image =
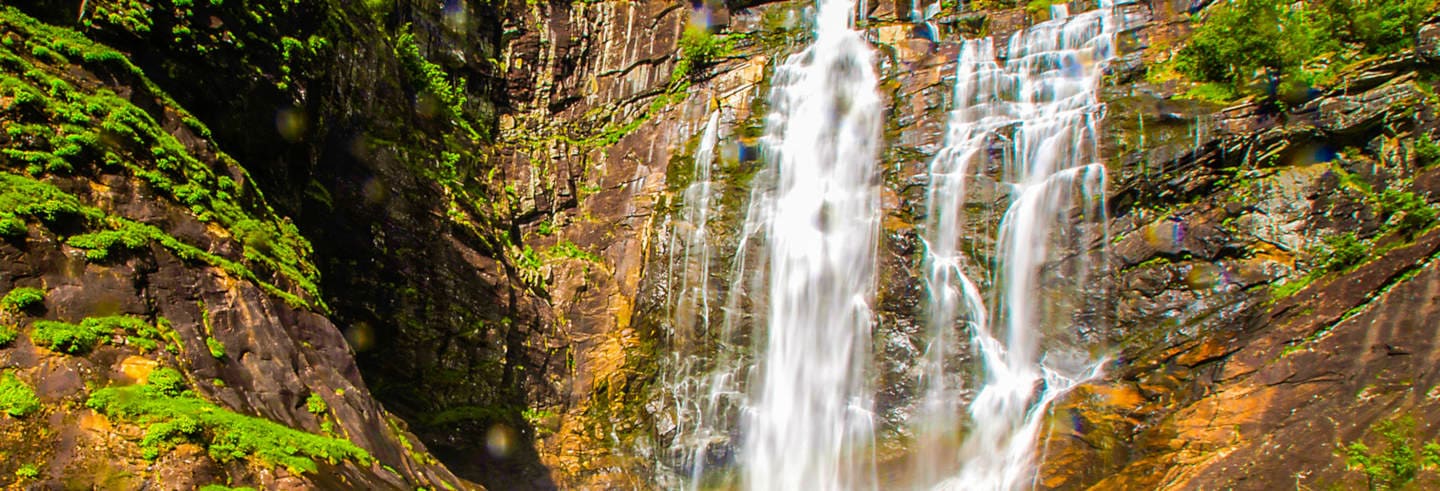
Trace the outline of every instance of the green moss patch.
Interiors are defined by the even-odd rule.
[[[19,379],[12,373],[7,371],[0,375],[0,411],[5,413],[12,417],[23,417],[34,412],[40,408],[40,402],[32,388]]]
[[[347,440],[317,435],[293,429],[269,420],[236,413],[204,400],[187,390],[180,390],[172,380],[159,385],[153,373],[150,383],[145,385],[106,388],[95,391],[87,402],[87,406],[106,415],[143,426],[146,431],[140,443],[146,458],[156,458],[181,442],[194,442],[203,445],[211,457],[222,463],[244,460],[269,467],[282,466],[293,473],[315,473],[318,469],[317,460],[335,464],[346,460],[368,466],[374,460],[367,452]]]
[[[0,300],[0,309],[12,312],[19,312],[29,308],[43,303],[46,292],[42,289],[30,287],[20,287],[12,290],[5,295]]]
[[[148,323],[138,317],[128,316],[89,317],[78,324],[49,320],[40,320],[33,323],[30,338],[36,345],[55,351],[75,355],[87,353],[99,344],[107,342],[114,336],[125,336],[127,342],[147,351],[158,348],[160,342],[173,341],[175,336],[167,329]]]
[[[246,185],[249,176],[230,156],[216,151],[209,130],[178,106],[122,55],[73,31],[42,24],[10,7],[0,8],[0,31],[7,32],[6,43],[0,44],[0,99],[9,101],[0,111],[0,126],[5,144],[0,153],[0,167],[31,176],[123,172],[148,185],[156,194],[190,210],[198,221],[216,223],[243,246],[243,258],[226,266],[251,272],[250,276],[295,287],[322,311],[318,291],[318,271],[310,261],[312,248],[292,223],[278,217],[256,188]],[[155,230],[118,221],[102,230],[71,238],[70,244],[84,249],[91,260],[103,260],[116,250],[140,248],[157,238]],[[22,237],[27,231],[23,218],[31,214],[0,205],[0,237]],[[122,82],[137,85],[135,93],[124,98],[85,75],[85,70],[121,75]],[[188,145],[164,126],[175,118],[205,139]],[[148,96],[163,107],[151,113],[131,102],[146,100]],[[293,294],[285,298],[293,304]]]

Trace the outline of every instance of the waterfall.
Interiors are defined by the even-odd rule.
[[[749,404],[743,418],[743,485],[756,490],[847,489],[873,484],[872,459],[862,454],[873,446],[872,394],[865,379],[869,358],[880,207],[877,156],[881,135],[882,110],[870,45],[851,27],[855,5],[851,0],[823,0],[818,7],[814,44],[790,58],[777,70],[763,145],[774,179],[774,191],[761,201],[769,207],[765,229],[769,284],[763,337]]]
[[[930,341],[922,365],[926,395],[916,424],[921,444],[918,474],[923,480],[938,475],[945,464],[934,459],[939,443],[922,436],[955,432],[961,379],[946,362],[959,348],[956,327],[964,327],[983,364],[984,381],[969,407],[970,426],[958,456],[959,471],[936,485],[937,489],[1009,490],[1034,487],[1036,438],[1049,403],[1080,382],[1097,374],[1100,364],[1080,341],[1077,312],[1084,301],[1089,243],[1104,226],[1104,167],[1097,163],[1097,126],[1104,113],[1095,93],[1106,62],[1113,56],[1112,42],[1117,22],[1109,5],[1071,17],[1063,4],[1052,8],[1052,19],[1011,36],[1002,66],[989,39],[970,40],[964,43],[957,70],[955,107],[949,118],[944,149],[931,161],[925,236]],[[966,183],[997,157],[1008,205],[999,223],[991,265],[968,261],[959,243],[965,229]],[[966,275],[966,270],[988,275],[989,297]]]

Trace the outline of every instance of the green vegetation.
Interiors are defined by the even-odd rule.
[[[1344,447],[1344,455],[1347,468],[1365,472],[1369,489],[1376,490],[1400,489],[1413,482],[1421,469],[1434,469],[1440,466],[1440,443],[1432,442],[1426,443],[1418,452],[1415,448],[1415,420],[1408,415],[1375,423],[1371,430],[1381,438],[1381,447],[1373,450],[1362,442],[1356,441]]]
[[[183,381],[173,369],[163,368],[155,371],[145,385],[105,388],[94,391],[87,402],[87,406],[106,415],[137,424],[145,428],[145,434],[139,443],[146,458],[155,459],[179,443],[192,442],[202,445],[211,457],[222,463],[243,459],[269,467],[281,466],[293,473],[313,473],[318,470],[317,459],[333,463],[346,459],[367,466],[374,460],[366,451],[345,440],[306,433],[265,419],[235,413],[200,398],[185,388]]]
[[[205,342],[208,350],[214,359],[223,359],[226,354],[226,347],[224,343],[212,337],[206,337]]]
[[[309,412],[319,415],[324,413],[328,410],[328,406],[324,399],[316,393],[311,393],[306,400],[306,407]]]
[[[0,410],[12,417],[19,418],[32,413],[40,408],[40,402],[32,388],[16,377],[13,373],[6,371],[0,377]]]
[[[732,55],[734,51],[734,43],[730,36],[713,34],[703,26],[691,23],[685,29],[678,41],[679,58],[671,72],[671,86],[677,86],[689,81],[705,69],[713,65],[721,59]]]
[[[234,488],[219,484],[210,484],[200,488],[200,491],[255,491],[255,488],[249,487],[234,487]]]
[[[464,91],[467,82],[460,77],[452,84],[448,73],[440,66],[430,62],[422,54],[411,30],[411,26],[407,24],[401,28],[401,33],[396,37],[395,54],[404,64],[411,78],[426,95],[434,98],[445,111],[450,120],[466,132],[472,140],[479,141],[483,135],[471,125],[466,117],[463,109],[466,102]]]
[[[0,97],[14,100],[0,115],[8,141],[0,156],[0,165],[36,178],[47,174],[69,174],[85,171],[126,171],[159,195],[189,209],[197,220],[216,223],[243,245],[243,265],[191,247],[187,259],[200,258],[252,280],[273,275],[285,277],[323,310],[316,285],[318,272],[308,259],[312,249],[291,222],[278,218],[257,189],[240,184],[250,179],[235,161],[221,152],[204,162],[164,125],[174,117],[206,139],[210,132],[192,116],[185,113],[124,56],[73,31],[42,24],[9,7],[0,8],[0,29],[10,32],[0,49]],[[164,233],[153,227],[108,217],[66,198],[70,214],[83,214],[82,220],[91,226],[103,221],[104,229],[70,238],[71,245],[84,249],[91,260],[103,260],[116,250],[140,248]],[[123,97],[105,88],[95,89],[71,82],[73,66],[82,62],[85,68],[122,77],[137,93]],[[27,232],[24,218],[35,214],[0,205],[0,237],[23,237]],[[165,105],[151,114],[130,101],[156,98]],[[309,304],[290,294],[286,301],[303,307]],[[179,241],[172,238],[171,249],[184,249]],[[203,141],[199,144],[214,149],[213,143]],[[55,216],[41,217],[52,224]],[[266,291],[279,291],[271,285]]]
[[[12,290],[0,299],[0,309],[12,312],[20,312],[33,306],[40,305],[45,299],[46,292],[42,289],[30,287],[20,287]]]
[[[34,464],[28,463],[20,466],[14,473],[15,476],[20,479],[33,479],[38,477],[40,473],[38,467]]]
[[[1410,234],[1424,229],[1434,222],[1437,216],[1437,210],[1422,197],[1410,191],[1402,191],[1393,186],[1370,197],[1381,217],[1387,220],[1387,224],[1397,228],[1403,233]]]
[[[1436,0],[1319,0],[1308,2],[1282,2],[1270,0],[1230,0],[1216,3],[1204,12],[1205,17],[1191,39],[1174,57],[1172,68],[1198,82],[1211,84],[1192,89],[1191,97],[1223,100],[1244,93],[1289,97],[1326,82],[1344,66],[1365,56],[1391,54],[1409,47],[1420,22],[1436,8]]]
[[[1422,166],[1429,166],[1440,162],[1440,143],[1438,143],[1427,134],[1422,134],[1416,140],[1414,150],[1416,157],[1417,163]]]
[[[603,259],[598,255],[585,250],[569,240],[562,240],[558,242],[547,251],[547,255],[553,258],[569,258],[592,262],[599,264],[603,264]]]
[[[128,342],[144,350],[152,350],[157,348],[159,342],[174,341],[173,331],[147,323],[139,318],[131,316],[108,316],[87,318],[76,324],[50,320],[38,320],[33,323],[30,338],[36,345],[55,351],[70,354],[83,354],[88,352],[98,344],[106,342],[113,336],[120,335],[126,336]]]
[[[1030,0],[1025,7],[1026,13],[1033,19],[1049,19],[1051,7],[1058,4],[1064,3],[1068,0]]]
[[[0,348],[7,346],[18,337],[18,332],[15,327],[7,324],[0,324]]]

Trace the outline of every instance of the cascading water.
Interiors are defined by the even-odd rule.
[[[743,485],[758,490],[845,489],[873,484],[873,472],[865,471],[872,459],[859,454],[871,446],[873,435],[872,396],[865,379],[873,317],[869,303],[873,296],[879,221],[879,179],[876,162],[881,134],[882,111],[870,45],[851,27],[855,6],[851,0],[823,0],[818,7],[814,44],[788,59],[775,76],[764,146],[776,188],[761,200],[770,210],[764,210],[769,282],[764,331],[750,403],[743,417]]]
[[[1113,55],[1112,41],[1118,24],[1108,3],[1071,18],[1063,4],[1052,8],[1052,19],[1012,36],[1004,65],[998,64],[990,39],[967,41],[962,50],[956,81],[956,109],[951,113],[945,147],[931,164],[926,226],[928,311],[932,340],[926,354],[924,375],[927,393],[919,423],[921,435],[952,430],[959,386],[945,360],[956,348],[955,326],[963,317],[972,334],[971,340],[983,363],[984,382],[969,407],[971,424],[959,456],[960,470],[935,487],[941,489],[1009,490],[1033,487],[1036,438],[1049,403],[1079,382],[1095,375],[1100,365],[1077,340],[1076,311],[1085,294],[1086,253],[1095,228],[1104,229],[1104,167],[1094,162],[1097,152],[1096,127],[1104,112],[1094,93],[1106,63]],[[994,252],[995,269],[987,271],[993,291],[988,309],[978,287],[966,274],[967,263],[960,247],[967,181],[990,158],[997,143],[1001,150],[1002,185],[1008,187],[1009,205],[1001,219]],[[936,475],[936,463],[922,459],[920,475]],[[1074,254],[1063,265],[1059,254]]]
[[[689,488],[739,486],[765,490],[878,488],[873,387],[868,386],[880,212],[878,155],[883,112],[869,43],[852,27],[854,0],[822,0],[816,12],[814,42],[777,69],[762,146],[767,166],[756,175],[726,289],[710,290],[711,245],[707,233],[712,195],[709,170],[718,117],[712,114],[696,154],[695,180],[685,192],[685,207],[672,228],[670,316],[674,349],[665,372],[674,426],[668,462]],[[1063,5],[1053,9],[1052,19],[1012,36],[1002,65],[989,38],[964,42],[944,148],[931,162],[924,232],[929,341],[918,365],[924,393],[913,416],[915,474],[902,481],[936,489],[1010,490],[1034,485],[1036,438],[1049,403],[1079,382],[1095,375],[1100,364],[1080,341],[1077,314],[1086,302],[1085,276],[1094,240],[1104,244],[1104,168],[1096,163],[1096,126],[1104,113],[1094,94],[1117,27],[1109,4],[1070,18]],[[1001,218],[967,215],[967,187],[997,186],[984,196],[1005,196]],[[961,353],[971,346],[983,365],[983,384],[966,392]],[[998,177],[976,179],[998,167]],[[712,309],[724,314],[712,324]],[[723,295],[723,308],[711,307]]]

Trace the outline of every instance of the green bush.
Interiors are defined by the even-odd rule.
[[[1436,163],[1440,163],[1440,143],[1438,143],[1427,134],[1422,134],[1416,141],[1414,148],[1417,163],[1422,166],[1428,166]]]
[[[1324,259],[1320,263],[1320,267],[1326,271],[1339,271],[1360,263],[1369,254],[1369,247],[1366,242],[1358,238],[1354,232],[1347,233],[1328,237],[1323,240],[1324,244],[1321,248],[1321,255]]]
[[[172,368],[166,367],[156,367],[148,376],[146,382],[155,391],[160,394],[168,396],[178,396],[185,392],[188,388],[184,376],[178,371]]]
[[[46,293],[43,289],[28,287],[20,287],[12,290],[0,299],[0,309],[13,312],[18,312],[39,304],[43,303]]]
[[[731,55],[734,50],[733,43],[729,36],[711,34],[708,29],[701,25],[689,24],[678,41],[680,56],[672,70],[671,79],[672,86],[683,83],[693,78],[697,73],[719,61],[719,59]]]
[[[1415,420],[1408,416],[1403,416],[1379,422],[1372,426],[1372,431],[1380,437],[1382,447],[1373,450],[1362,442],[1357,441],[1343,447],[1347,467],[1364,472],[1370,489],[1402,489],[1414,481],[1420,470],[1440,466],[1440,444],[1433,442],[1425,444],[1418,453],[1415,447]]]
[[[312,413],[317,415],[325,413],[328,409],[328,406],[324,399],[316,393],[311,393],[306,401],[307,410]]]
[[[28,230],[24,220],[7,213],[0,213],[0,237],[13,238],[19,238],[28,235]]]
[[[23,417],[39,409],[40,402],[32,388],[7,371],[0,375],[0,410],[12,417]]]
[[[1345,59],[1353,59],[1360,54],[1384,55],[1410,48],[1419,25],[1436,7],[1437,0],[1317,0],[1309,2],[1293,2],[1270,0],[1227,0],[1213,4],[1204,12],[1205,17],[1187,44],[1177,53],[1175,69],[1196,81],[1228,84],[1239,91],[1282,96],[1306,90],[1340,66]]]
[[[17,478],[24,479],[32,479],[38,477],[40,473],[37,465],[28,463],[19,467],[14,473]]]
[[[8,345],[18,336],[18,333],[14,326],[2,324],[0,324],[0,349]]]
[[[1399,190],[1391,186],[1373,197],[1378,206],[1380,214],[1388,221],[1398,216],[1396,223],[1400,231],[1407,233],[1411,233],[1421,230],[1435,221],[1438,211],[1423,198],[1412,192]]]

